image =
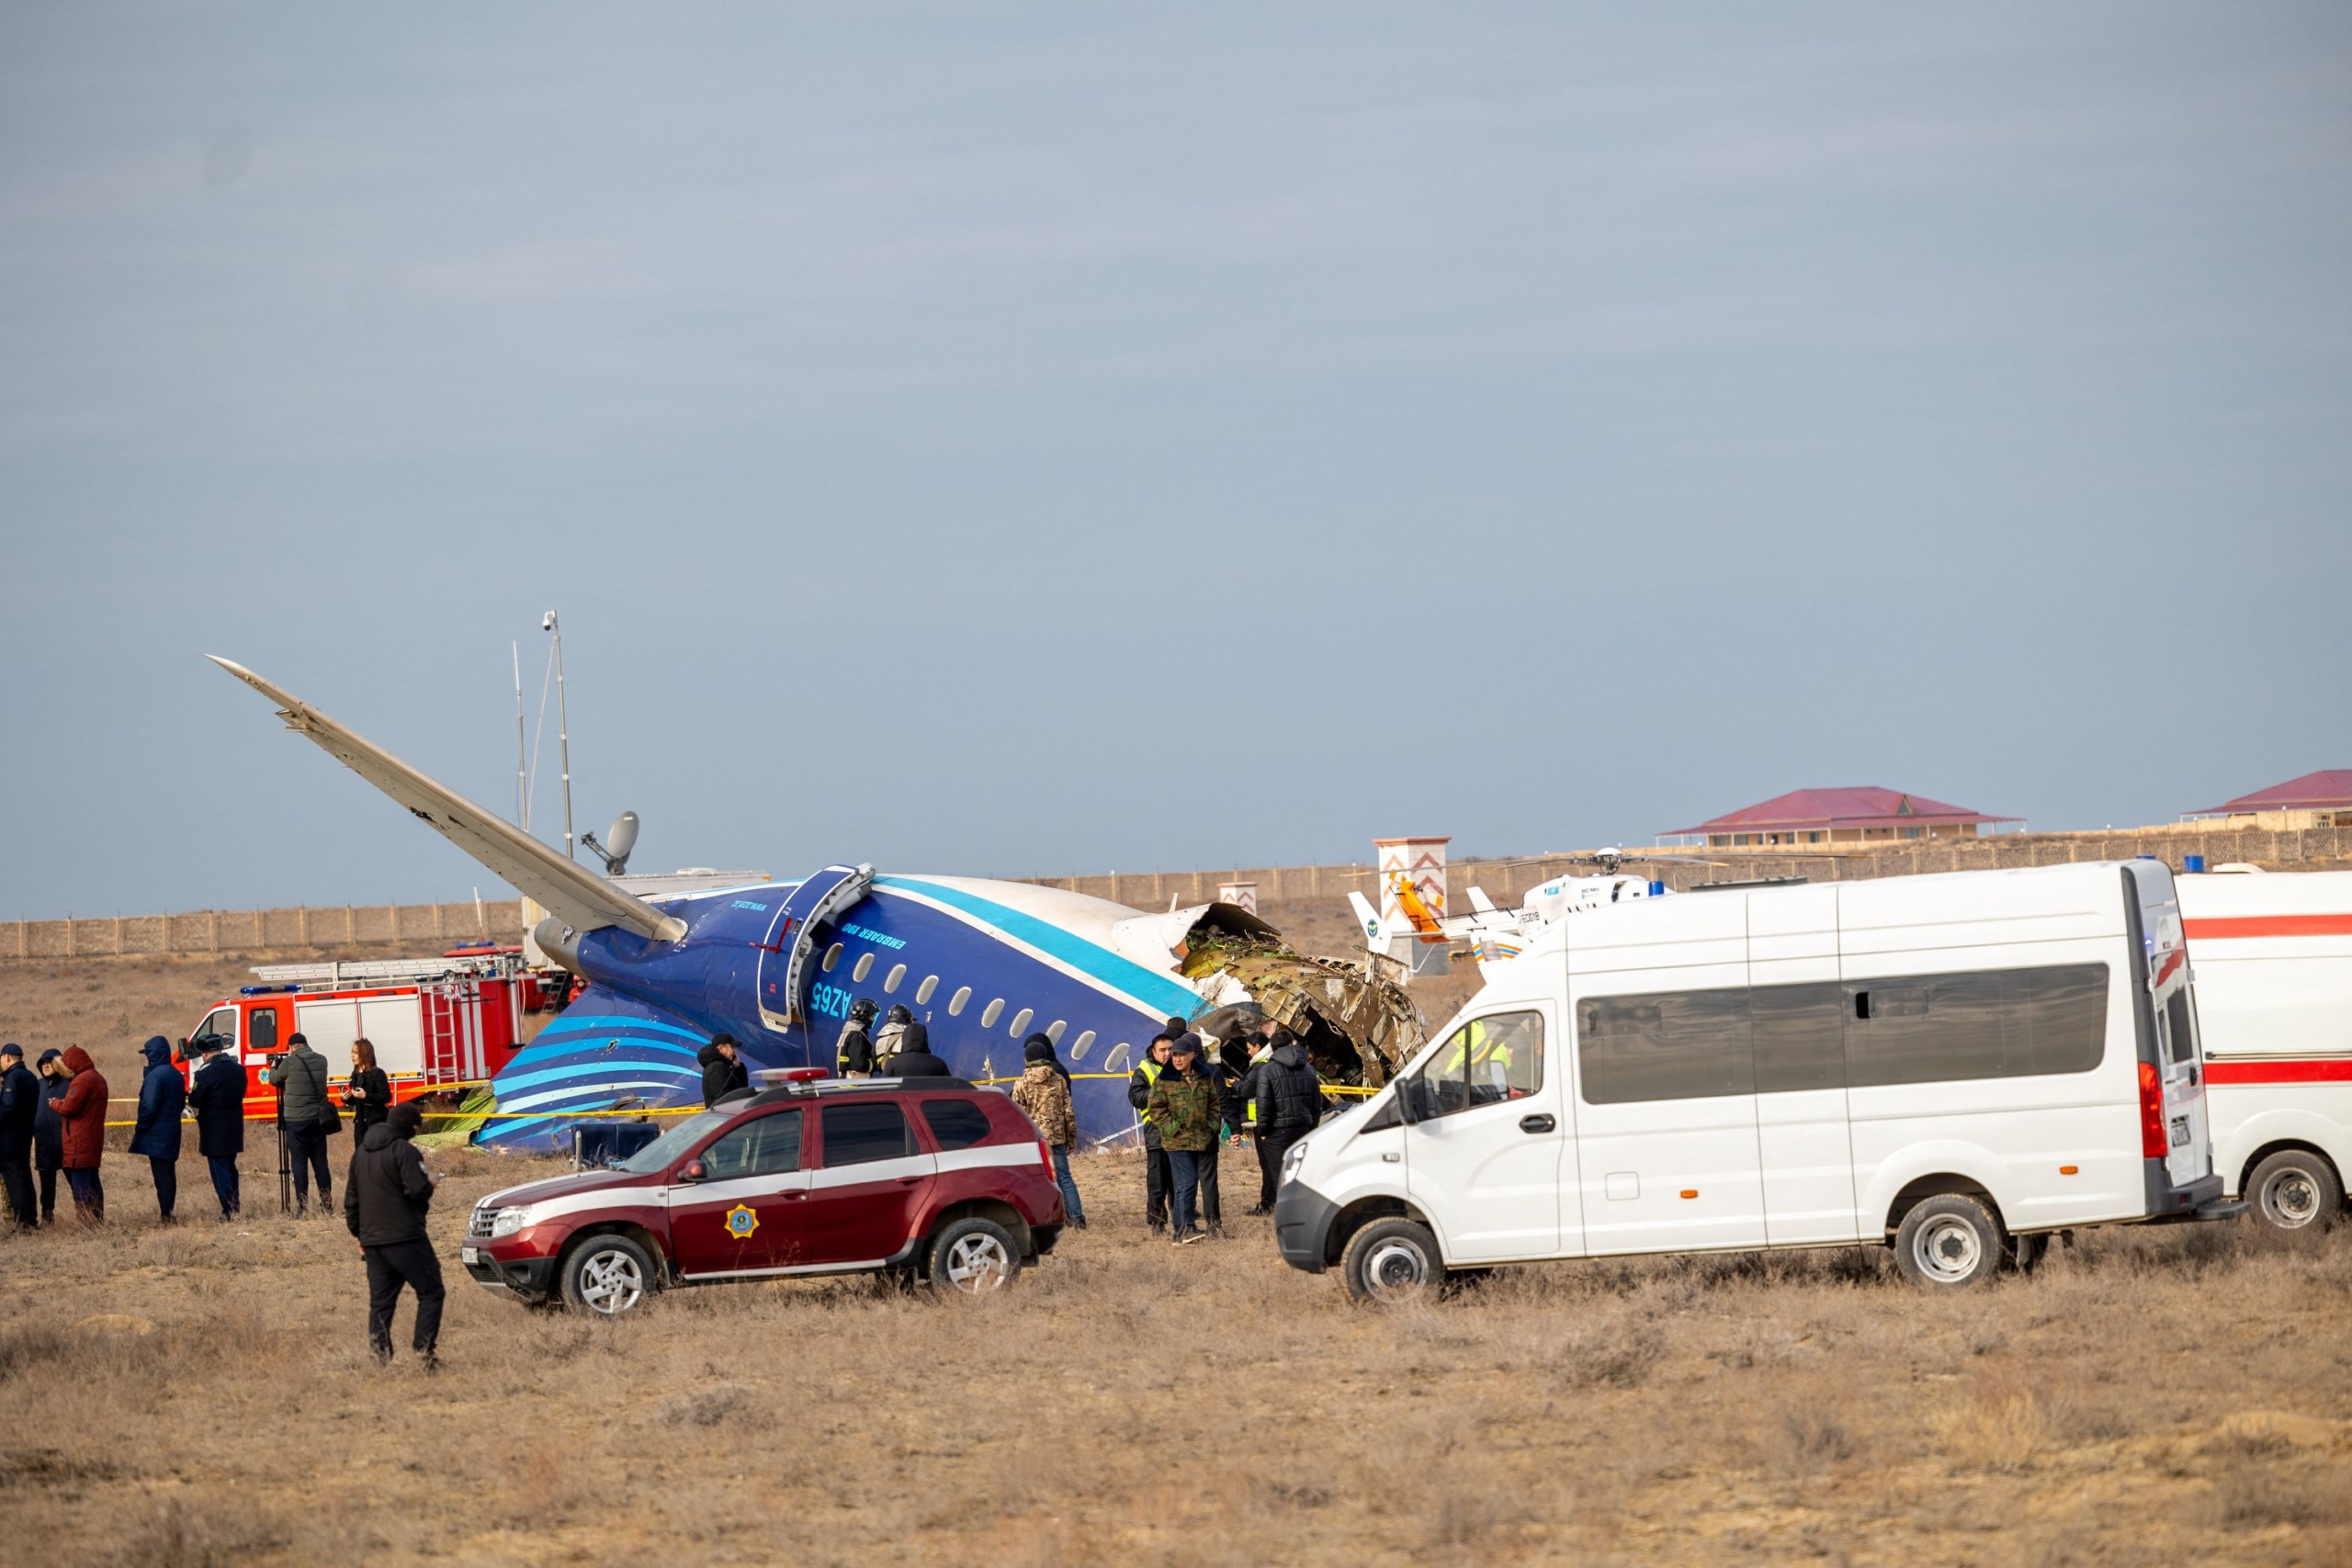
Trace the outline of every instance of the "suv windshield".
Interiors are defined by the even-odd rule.
[[[731,1118],[732,1111],[704,1111],[684,1118],[668,1131],[625,1161],[614,1168],[632,1174],[659,1174],[699,1139],[721,1127]]]

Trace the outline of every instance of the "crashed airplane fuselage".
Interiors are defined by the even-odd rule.
[[[277,703],[288,722],[553,914],[537,933],[541,947],[590,983],[496,1077],[496,1108],[478,1140],[503,1145],[551,1146],[584,1111],[700,1103],[699,1049],[718,1032],[733,1034],[754,1070],[833,1066],[840,1028],[857,998],[906,1005],[956,1075],[980,1084],[1018,1076],[1026,1035],[1047,1033],[1070,1068],[1080,1134],[1091,1144],[1131,1136],[1136,1125],[1126,1077],[1166,1018],[1235,1020],[1255,1008],[1293,1026],[1329,1077],[1375,1086],[1418,1039],[1418,1022],[1396,979],[1377,966],[1297,956],[1257,917],[1222,903],[1154,914],[1036,884],[875,873],[869,866],[834,865],[801,880],[639,899],[435,782],[258,676],[219,661]]]

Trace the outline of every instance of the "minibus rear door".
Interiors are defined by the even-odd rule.
[[[2203,1065],[2184,928],[2172,877],[2161,862],[2132,862],[2129,868],[2139,895],[2139,922],[2145,979],[2154,1015],[2154,1047],[2161,1081],[2167,1176],[2177,1189],[2206,1177],[2212,1167]]]

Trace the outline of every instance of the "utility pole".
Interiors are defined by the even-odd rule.
[[[543,629],[553,634],[559,712],[560,753],[564,807],[564,841],[568,859],[576,859],[574,839],[568,752],[568,714],[566,706],[561,634],[556,610],[549,609],[543,617]]]

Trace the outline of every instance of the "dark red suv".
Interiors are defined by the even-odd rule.
[[[558,1295],[575,1309],[605,1316],[626,1313],[663,1284],[888,1270],[974,1294],[1000,1288],[1057,1242],[1065,1216],[1046,1148],[1027,1116],[1004,1095],[949,1078],[786,1083],[688,1116],[620,1167],[520,1185],[487,1196],[473,1210],[460,1258],[477,1281],[536,1303]]]

